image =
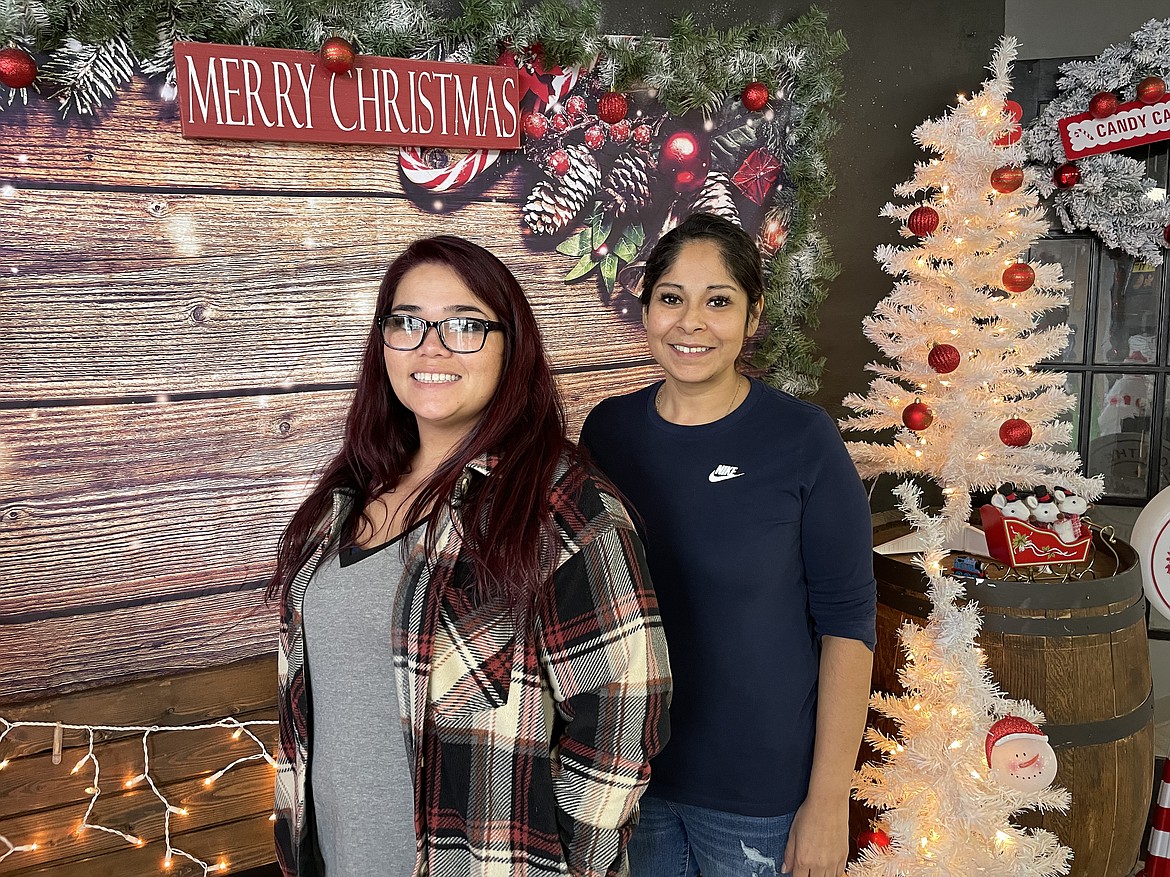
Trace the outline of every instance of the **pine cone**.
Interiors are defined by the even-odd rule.
[[[565,227],[595,195],[601,182],[601,172],[595,158],[583,144],[564,146],[570,160],[569,170],[561,177],[539,182],[528,196],[523,209],[524,222],[537,234],[551,234]]]
[[[632,210],[639,210],[648,206],[652,199],[650,180],[650,174],[656,171],[656,163],[650,154],[638,150],[632,150],[619,156],[603,185],[603,201],[606,205],[608,213],[616,220]]]
[[[727,175],[721,172],[709,172],[703,185],[696,195],[691,207],[691,212],[705,212],[714,214],[733,222],[737,224],[741,224],[739,212],[731,193],[731,182]]]

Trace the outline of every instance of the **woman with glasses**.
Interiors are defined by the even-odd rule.
[[[650,758],[666,740],[669,679],[666,649],[639,539],[614,492],[587,472],[565,435],[564,415],[531,308],[513,274],[488,251],[456,236],[415,241],[390,266],[382,283],[340,449],[283,534],[269,593],[281,606],[279,699],[280,735],[275,811],[278,860],[286,877],[399,875],[616,875],[626,873],[625,849]]]
[[[581,442],[636,510],[672,651],[675,691],[671,709],[672,740],[653,762],[651,779],[629,852],[634,877],[674,877],[793,874],[797,877],[841,877],[848,853],[848,803],[852,773],[865,722],[876,612],[870,513],[865,493],[835,425],[824,410],[741,375],[736,362],[759,324],[764,287],[759,254],[751,238],[739,226],[713,215],[696,214],[662,237],[647,259],[641,306],[650,351],[665,373],[665,379],[631,394],[603,401],[586,419]]]

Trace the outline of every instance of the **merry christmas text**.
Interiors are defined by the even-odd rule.
[[[516,70],[510,68],[358,56],[350,73],[337,74],[325,69],[319,55],[301,51],[196,43],[174,43],[182,132],[184,137],[511,149],[519,146],[520,103]]]

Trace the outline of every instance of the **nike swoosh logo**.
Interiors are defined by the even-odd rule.
[[[728,474],[718,474],[715,472],[709,473],[709,481],[713,483],[724,481],[742,476],[747,473],[741,472],[735,472]]]

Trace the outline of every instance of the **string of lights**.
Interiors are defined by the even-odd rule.
[[[84,790],[90,799],[81,823],[75,833],[79,836],[90,829],[119,837],[139,848],[148,842],[145,838],[91,820],[95,806],[101,794],[101,763],[95,747],[96,732],[108,732],[120,734],[141,734],[143,761],[142,772],[123,782],[123,789],[131,789],[145,783],[160,804],[163,814],[163,838],[165,849],[162,866],[165,871],[172,868],[176,857],[184,858],[203,870],[203,877],[229,869],[226,858],[212,864],[174,845],[172,841],[171,817],[188,815],[188,808],[171,803],[156,782],[151,770],[149,741],[151,736],[163,733],[217,729],[231,730],[231,738],[237,740],[245,736],[255,744],[257,751],[237,758],[204,779],[203,786],[210,786],[236,766],[261,759],[275,768],[276,764],[266,745],[251,729],[277,725],[274,720],[252,720],[242,722],[231,716],[211,723],[169,726],[88,725],[41,721],[9,721],[0,716],[0,744],[13,731],[22,728],[43,728],[53,730],[52,761],[59,765],[62,755],[63,735],[65,731],[80,731],[87,735],[87,750],[72,768],[71,774],[77,775],[90,763],[93,768],[92,780]],[[15,853],[33,852],[39,848],[37,843],[16,844],[0,833],[0,863]],[[5,769],[11,761],[6,758],[0,761],[0,770]]]

